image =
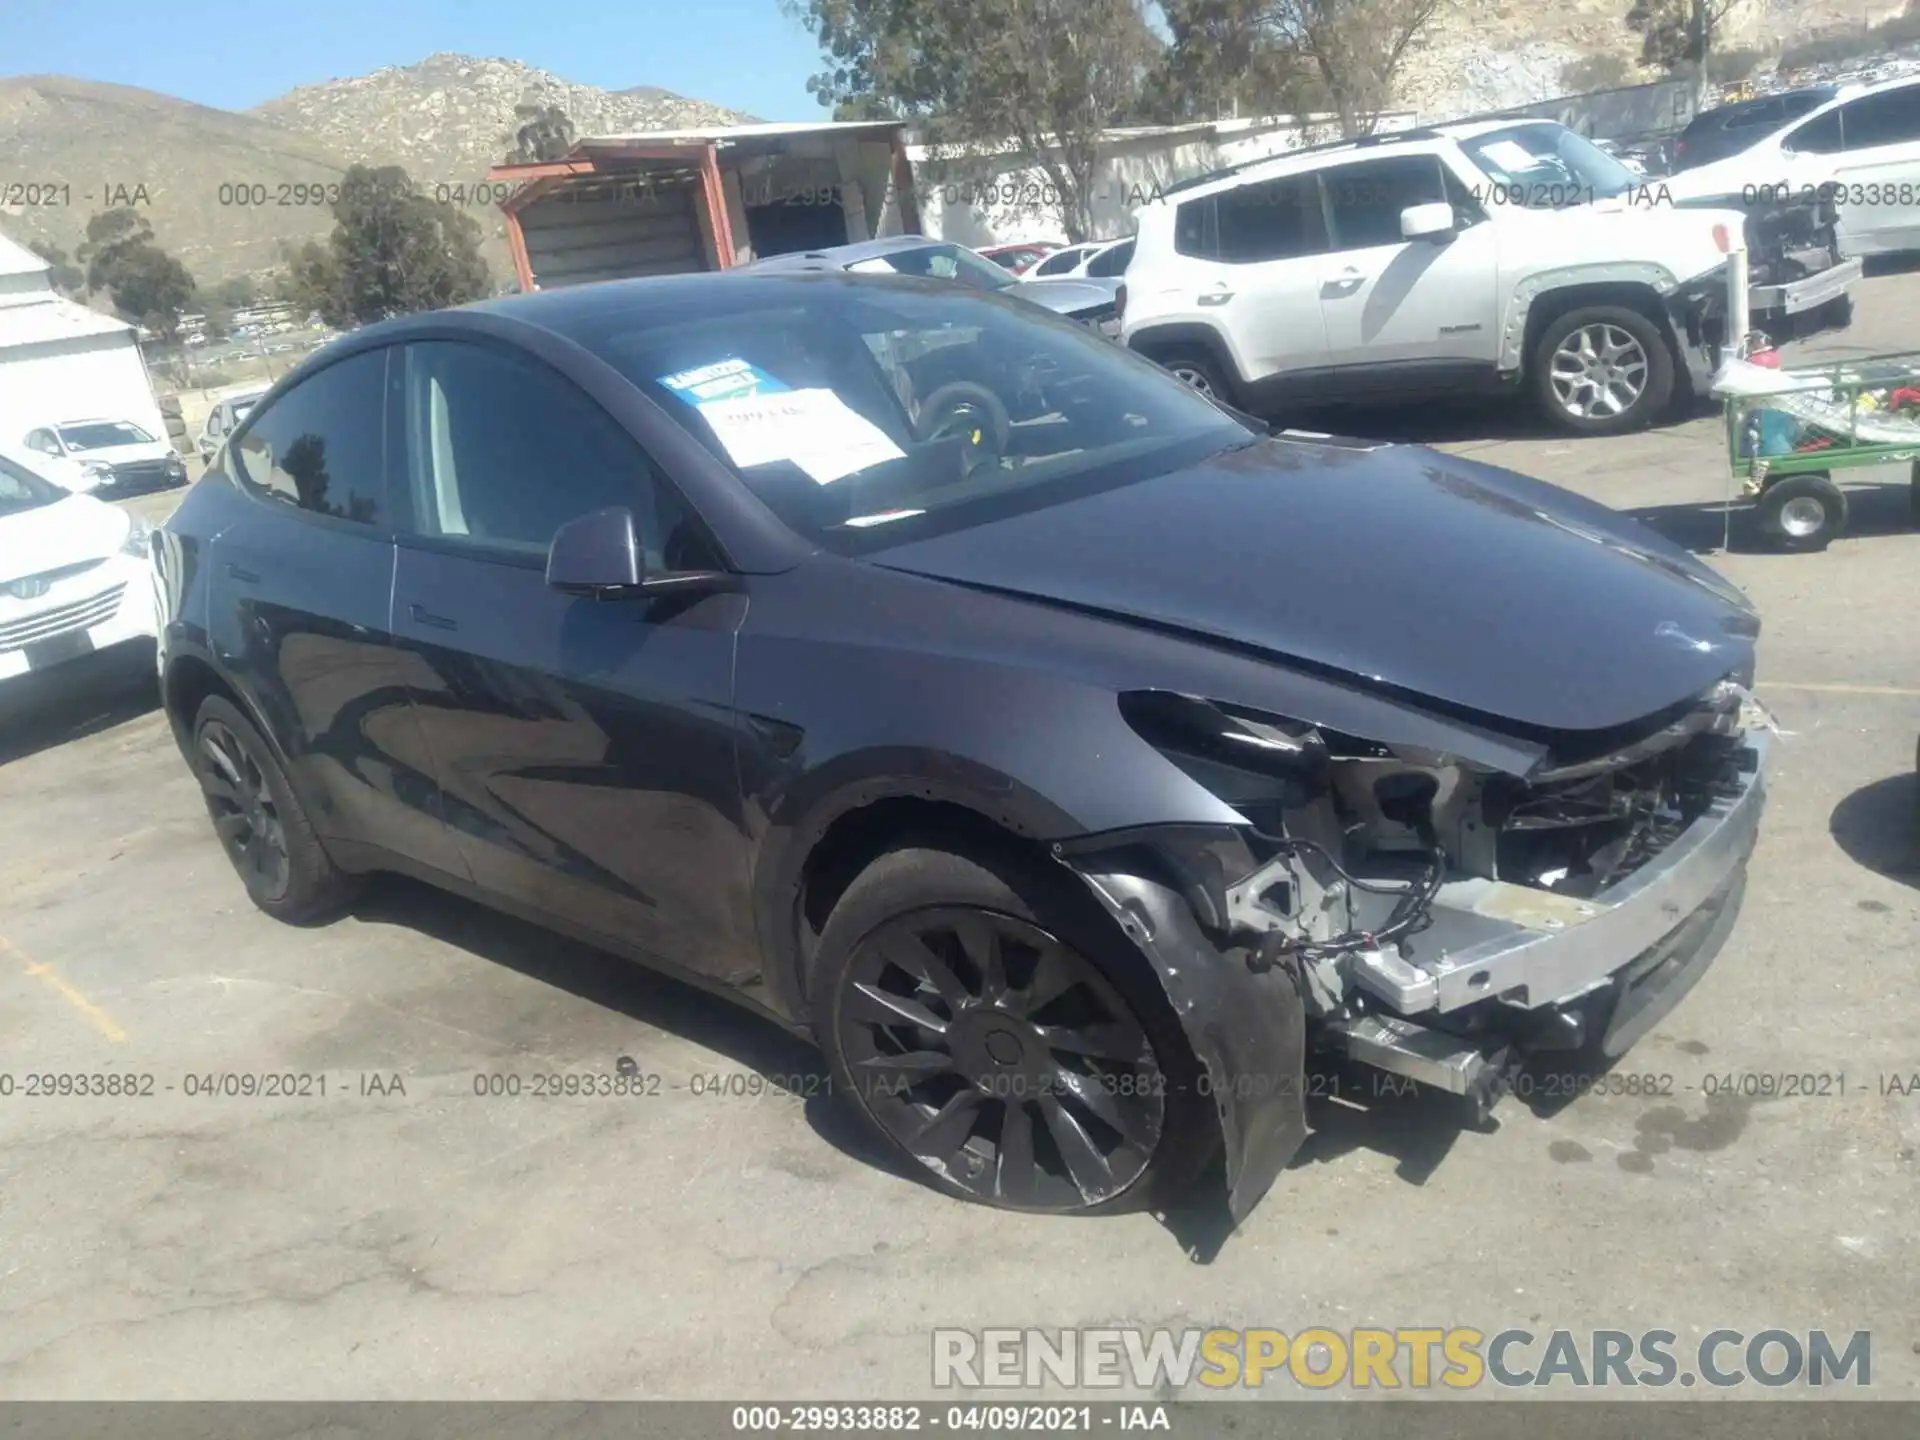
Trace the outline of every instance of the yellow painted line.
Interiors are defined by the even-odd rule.
[[[33,961],[4,935],[0,933],[0,949],[19,961],[26,974],[46,983],[77,1009],[110,1041],[116,1044],[126,1042],[126,1033],[113,1018],[64,978],[51,964]]]
[[[1802,682],[1761,680],[1757,687],[1761,689],[1780,689],[1816,692],[1920,698],[1920,688],[1910,687],[1865,685],[1842,683]]]

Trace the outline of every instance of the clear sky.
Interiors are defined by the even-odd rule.
[[[806,79],[821,68],[819,50],[800,22],[773,0],[565,0],[553,4],[520,0],[246,0],[0,0],[0,74],[54,73],[139,86],[222,108],[244,109],[301,85],[417,62],[436,50],[517,59],[575,82],[613,89],[652,84],[776,120],[813,119],[823,114],[806,91]]]

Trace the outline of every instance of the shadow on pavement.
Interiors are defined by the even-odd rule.
[[[1274,419],[1275,426],[1400,443],[1437,445],[1485,441],[1554,441],[1583,444],[1604,444],[1617,437],[1582,437],[1559,429],[1543,416],[1527,394],[1428,398],[1396,404],[1354,405],[1289,412]],[[1655,434],[1717,412],[1715,402],[1682,400],[1650,431]]]
[[[1676,543],[1699,554],[1731,549],[1734,553],[1775,554],[1785,557],[1792,555],[1768,544],[1755,530],[1753,501],[1737,495],[1731,506],[1721,500],[1635,508],[1624,512]],[[1848,522],[1842,539],[1861,539],[1910,534],[1914,527],[1908,480],[1904,477],[1896,483],[1843,484],[1848,503]]]
[[[1829,821],[1830,834],[1845,854],[1862,867],[1920,890],[1920,776],[1908,771],[1876,781],[1847,795],[1832,812]]]
[[[21,675],[0,683],[0,765],[103,731],[158,710],[160,700],[152,641],[126,643],[73,660],[52,669]]]

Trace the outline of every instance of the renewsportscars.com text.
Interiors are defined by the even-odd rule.
[[[1342,1330],[1314,1327],[1291,1334],[1275,1329],[1032,1329],[934,1330],[932,1340],[933,1386],[975,1389],[1120,1388],[1165,1392],[1165,1387],[1252,1388],[1283,1383],[1318,1390],[1342,1387],[1362,1390],[1511,1388],[1868,1387],[1871,1383],[1871,1332],[1713,1329],[1690,1341],[1669,1330],[1482,1330],[1466,1327],[1355,1328]]]

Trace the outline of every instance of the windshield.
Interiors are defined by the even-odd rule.
[[[39,477],[20,465],[0,456],[0,516],[12,515],[50,505],[66,497],[66,492]]]
[[[1562,208],[1627,193],[1642,182],[1631,170],[1584,138],[1556,122],[1532,122],[1491,131],[1460,141],[1464,153],[1494,182],[1493,202],[1539,209]]]
[[[1004,289],[1015,282],[1000,266],[971,251],[953,244],[937,244],[896,251],[855,262],[846,268],[853,273],[896,274],[959,281],[990,290]]]
[[[129,422],[91,422],[82,424],[59,427],[59,434],[69,450],[82,451],[123,445],[153,443],[153,437],[140,427]]]
[[[1006,298],[979,295],[945,284],[887,278],[863,282],[821,275],[766,288],[740,285],[734,307],[717,314],[710,289],[699,304],[607,316],[570,332],[663,406],[797,532],[839,553],[859,553],[1062,501],[1088,488],[1166,473],[1253,438],[1250,431],[1158,368],[1085,328]]]

